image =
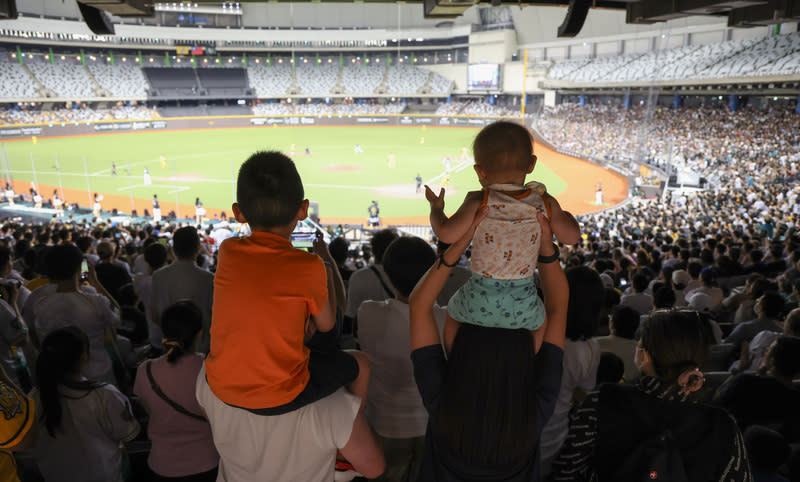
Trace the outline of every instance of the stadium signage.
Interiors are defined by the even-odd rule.
[[[304,125],[311,125],[315,124],[315,119],[313,118],[307,117],[303,117],[299,120],[301,121],[300,123]]]
[[[93,126],[95,131],[106,131],[129,130],[132,128],[132,123],[128,122],[123,123],[98,123]]]
[[[358,117],[356,120],[357,123],[366,123],[370,124],[387,123],[389,122],[389,119],[385,117]]]
[[[168,124],[167,121],[159,120],[157,121],[152,121],[150,124],[152,128],[157,129],[163,129],[167,128]]]
[[[433,122],[434,121],[430,118],[425,117],[423,118],[416,118],[416,123],[419,124],[432,124]]]
[[[27,127],[23,128],[18,128],[0,129],[0,136],[36,136],[41,135],[42,131],[42,127]]]
[[[399,123],[403,125],[408,125],[413,123],[413,122],[412,118],[405,116],[401,118],[400,117]]]
[[[447,117],[443,117],[439,119],[439,125],[450,125],[451,123],[449,118]]]

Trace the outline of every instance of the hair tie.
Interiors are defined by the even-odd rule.
[[[684,395],[688,395],[702,388],[706,380],[702,372],[696,366],[695,368],[689,369],[685,371],[678,377],[677,381],[680,391]]]
[[[183,343],[175,339],[169,338],[162,339],[162,343],[166,349],[167,354],[171,353],[176,349],[183,350],[184,348]]]

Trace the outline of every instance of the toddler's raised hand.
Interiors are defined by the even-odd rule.
[[[445,203],[444,198],[445,190],[443,187],[441,188],[438,196],[432,191],[428,185],[425,185],[425,194],[426,198],[430,205],[432,210],[443,210]]]

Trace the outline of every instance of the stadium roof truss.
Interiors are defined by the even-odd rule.
[[[238,0],[235,5],[243,3],[320,3],[334,1],[346,3],[374,3],[385,4],[400,3],[419,4],[428,18],[456,18],[476,4],[536,6],[567,6],[564,19],[558,30],[558,37],[575,37],[580,31],[591,8],[626,10],[626,23],[649,24],[690,16],[726,16],[730,27],[749,27],[800,21],[800,0],[627,0],[621,1],[599,0]],[[154,16],[157,0],[77,0],[85,21],[95,34],[113,34],[114,28],[106,13],[123,17]],[[15,18],[17,14],[14,0],[0,0],[0,18]],[[191,3],[209,5],[223,3],[218,0],[193,0]]]

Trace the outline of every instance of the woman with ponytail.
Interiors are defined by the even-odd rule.
[[[46,482],[74,481],[97,482],[122,482],[122,454],[120,444],[131,440],[139,433],[139,425],[133,417],[127,398],[111,385],[88,380],[81,375],[89,359],[89,339],[81,329],[73,325],[51,331],[42,342],[36,370],[39,387],[33,393],[39,412],[38,439],[34,453],[37,464]]]
[[[702,403],[709,398],[702,390],[705,380],[701,371],[713,336],[708,322],[692,311],[663,310],[654,312],[640,325],[634,361],[643,375],[635,387],[608,383],[589,395],[571,416],[569,436],[553,466],[550,481],[573,481],[594,480],[601,481],[668,480],[748,482],[752,479],[741,433],[732,418],[724,410]]]
[[[144,363],[138,368],[134,390],[149,414],[148,433],[153,445],[148,460],[148,466],[153,473],[148,480],[157,481],[212,482],[216,480],[219,456],[213,443],[211,428],[195,396],[195,383],[203,362],[203,356],[194,350],[202,332],[202,313],[199,307],[190,300],[182,300],[168,307],[160,317],[165,355]]]

